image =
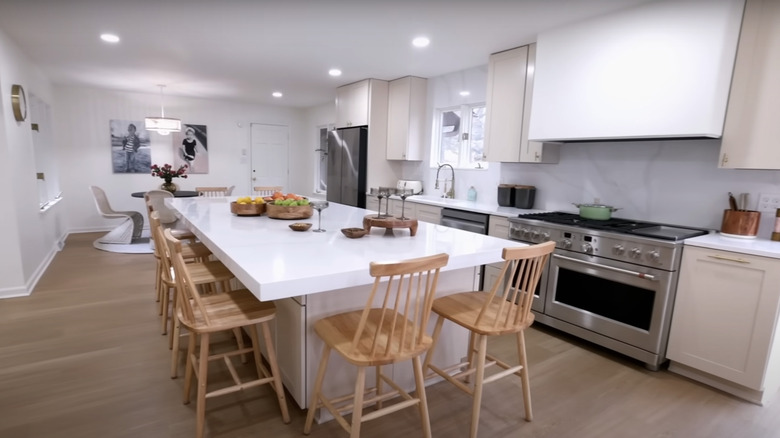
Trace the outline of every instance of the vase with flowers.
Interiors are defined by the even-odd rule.
[[[172,181],[173,178],[188,178],[186,172],[188,168],[187,164],[181,165],[178,169],[174,169],[172,165],[166,163],[165,165],[159,166],[155,164],[151,166],[151,176],[162,178],[164,181],[160,188],[167,191],[174,193],[178,187]]]

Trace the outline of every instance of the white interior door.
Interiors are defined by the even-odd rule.
[[[284,125],[268,125],[251,123],[251,158],[252,162],[251,175],[251,187],[258,186],[282,186],[285,191],[289,191],[288,171],[289,127]]]

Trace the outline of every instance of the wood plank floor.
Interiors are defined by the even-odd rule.
[[[30,297],[0,300],[0,437],[15,438],[50,437],[192,437],[195,431],[194,404],[181,403],[182,379],[170,380],[167,338],[159,334],[159,321],[153,297],[154,256],[116,254],[96,250],[91,245],[97,234],[71,234],[63,251],[58,254]],[[761,408],[665,371],[649,372],[639,364],[540,326],[529,331],[528,337],[534,418],[533,423],[522,420],[522,400],[517,379],[508,378],[485,389],[479,437],[709,437],[780,437],[780,401]],[[291,405],[292,424],[282,424],[276,401],[268,388],[258,388],[207,402],[207,435],[213,437],[301,437],[305,413]],[[428,397],[434,436],[465,437],[468,433],[470,399],[446,382],[428,387]],[[365,437],[421,437],[418,412],[408,409],[363,426]],[[314,425],[311,437],[347,436],[336,423]],[[491,342],[493,352],[514,362],[511,337]],[[218,369],[212,380],[224,378]]]

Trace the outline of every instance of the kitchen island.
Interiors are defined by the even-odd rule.
[[[522,243],[467,232],[420,221],[416,236],[410,236],[409,230],[397,229],[387,233],[382,229],[374,229],[364,237],[350,240],[340,232],[340,228],[361,227],[364,216],[371,213],[366,210],[334,203],[322,212],[322,233],[292,231],[288,226],[295,222],[310,222],[317,228],[317,214],[306,220],[279,220],[261,216],[238,216],[231,214],[229,203],[236,198],[166,199],[167,204],[180,213],[183,221],[193,232],[234,274],[241,283],[262,301],[274,300],[278,308],[275,335],[279,363],[284,383],[300,407],[306,408],[323,345],[312,329],[314,322],[328,315],[363,308],[373,279],[369,274],[369,261],[394,261],[442,253],[449,253],[449,262],[440,275],[438,296],[473,289],[476,267],[501,261],[501,250],[506,247],[526,246]],[[467,338],[466,331],[449,325],[443,334],[434,360],[439,363],[455,363],[464,355]],[[350,392],[354,382],[354,367],[345,367],[339,357],[333,356],[328,369],[340,371],[329,375],[322,390],[329,394]],[[408,388],[414,387],[411,364],[402,363],[388,371],[400,383]]]

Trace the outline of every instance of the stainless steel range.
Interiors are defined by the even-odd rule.
[[[510,238],[529,243],[538,243],[551,240],[556,242],[556,249],[541,280],[533,307],[537,321],[644,362],[649,370],[657,370],[664,361],[682,251],[682,240],[707,233],[708,230],[614,218],[607,220],[588,220],[571,213],[551,212],[521,215],[517,218],[510,218]]]

